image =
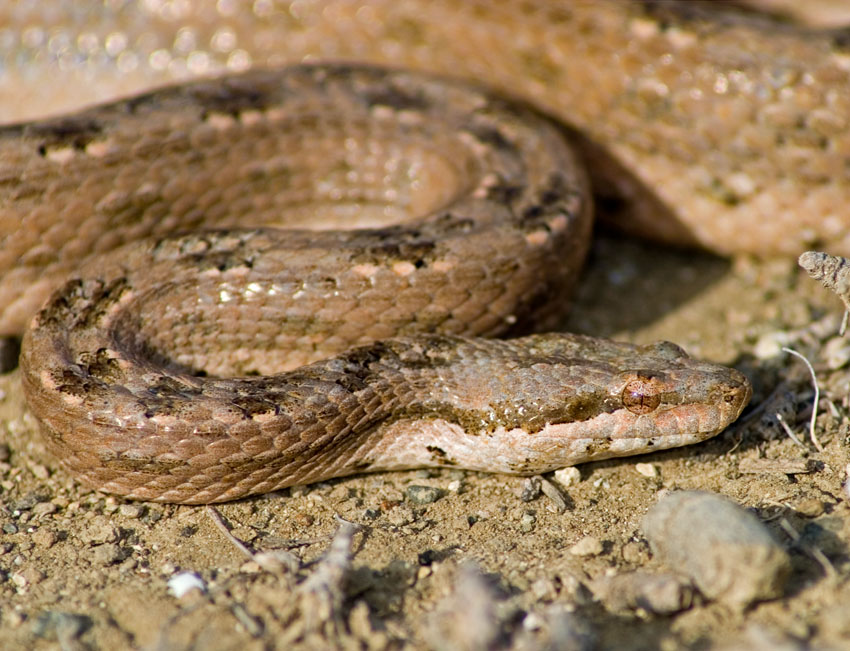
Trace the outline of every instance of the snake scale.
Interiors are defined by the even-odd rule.
[[[587,248],[590,208],[587,183],[566,140],[579,144],[607,211],[650,237],[722,252],[793,253],[815,244],[847,252],[849,60],[843,32],[816,32],[699,3],[505,0],[498,2],[343,0],[241,3],[231,0],[214,3],[111,3],[92,18],[37,2],[39,22],[22,7],[0,29],[0,88],[14,88],[21,105],[48,91],[52,118],[21,121],[0,130],[0,333],[15,334],[38,311],[24,339],[21,367],[27,397],[59,462],[88,485],[134,498],[189,503],[214,502],[361,471],[435,465],[529,474],[583,461],[691,443],[715,434],[736,418],[750,396],[749,384],[738,372],[691,359],[670,343],[642,347],[564,334],[535,335],[502,341],[477,338],[547,329],[555,323]],[[255,71],[191,83],[81,110],[80,106],[186,75],[197,76],[252,67]],[[11,101],[0,118],[11,123],[22,117]],[[51,74],[73,92],[56,90]]]

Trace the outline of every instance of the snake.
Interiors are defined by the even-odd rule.
[[[586,162],[600,207],[630,232],[722,253],[787,254],[815,244],[846,251],[848,59],[843,31],[817,31],[704,3],[504,0],[497,2],[334,0],[240,3],[117,3],[92,17],[44,11],[44,24],[13,14],[0,41],[7,48],[0,86],[15,87],[23,105],[48,87],[54,116],[23,119],[10,107],[0,130],[0,334],[24,333],[20,372],[27,400],[57,461],[87,486],[137,499],[182,503],[217,502],[362,472],[433,466],[527,475],[588,461],[694,443],[714,436],[738,417],[752,393],[740,372],[691,358],[669,341],[641,346],[563,333],[538,334],[556,326],[587,250],[592,209]],[[84,100],[57,92],[49,76],[89,89]],[[169,75],[202,77],[140,94]],[[171,34],[168,48],[149,35]]]

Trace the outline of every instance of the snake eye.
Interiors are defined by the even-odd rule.
[[[631,380],[626,384],[622,392],[622,403],[629,411],[635,414],[640,415],[649,413],[655,410],[661,402],[661,394],[663,390],[661,383],[657,379],[649,377],[640,377]]]

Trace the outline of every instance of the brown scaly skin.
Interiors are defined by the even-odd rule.
[[[248,199],[274,218],[306,219],[317,213],[344,224],[352,212],[378,226],[326,231],[251,229],[216,230],[135,242],[93,260],[48,299],[25,336],[21,361],[24,390],[58,460],[87,484],[134,498],[189,503],[221,501],[356,472],[435,465],[528,474],[576,463],[692,443],[714,435],[737,417],[751,395],[747,380],[736,371],[690,359],[672,343],[641,347],[560,333],[503,341],[468,338],[548,325],[558,313],[549,298],[568,292],[586,248],[591,215],[586,179],[558,129],[533,112],[483,91],[416,74],[346,66],[309,66],[239,77],[221,85],[200,84],[98,109],[76,136],[90,137],[86,159],[108,160],[111,193],[97,202],[103,212],[190,211],[198,209],[167,200],[172,169],[193,180],[209,212],[236,188],[256,184]],[[243,143],[272,151],[273,158],[254,157],[247,172],[229,160],[244,161]],[[280,183],[282,198],[261,192],[273,176]],[[386,215],[408,217],[393,227],[379,224]]]

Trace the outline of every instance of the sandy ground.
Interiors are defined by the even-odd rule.
[[[850,648],[848,535],[850,516],[845,488],[848,434],[846,397],[850,383],[843,366],[850,357],[850,345],[835,335],[841,305],[787,261],[723,260],[604,238],[599,241],[568,329],[643,342],[669,338],[696,355],[737,366],[753,379],[757,412],[706,444],[641,457],[583,465],[578,483],[561,488],[567,507],[562,513],[553,498],[527,491],[522,478],[455,471],[421,471],[363,476],[315,485],[221,506],[217,511],[254,558],[228,540],[206,508],[133,503],[81,488],[48,458],[22,399],[17,370],[0,378],[0,649],[227,649],[340,648],[347,649],[580,648],[626,649]],[[594,581],[640,568],[652,573],[664,570],[641,535],[640,520],[665,489],[701,489],[727,495],[756,514],[791,556],[794,569],[781,598],[739,609],[692,595],[677,613],[658,614],[648,607],[626,608],[591,592]],[[806,436],[813,391],[804,365],[778,349],[789,345],[810,357],[818,370],[822,392],[817,431],[825,450],[818,453]],[[361,526],[353,536],[350,558],[342,538],[330,561],[320,562],[340,524],[338,517]],[[177,598],[169,589],[169,579],[183,571],[195,572],[203,587]],[[771,415],[782,411],[800,442],[785,434]]]

